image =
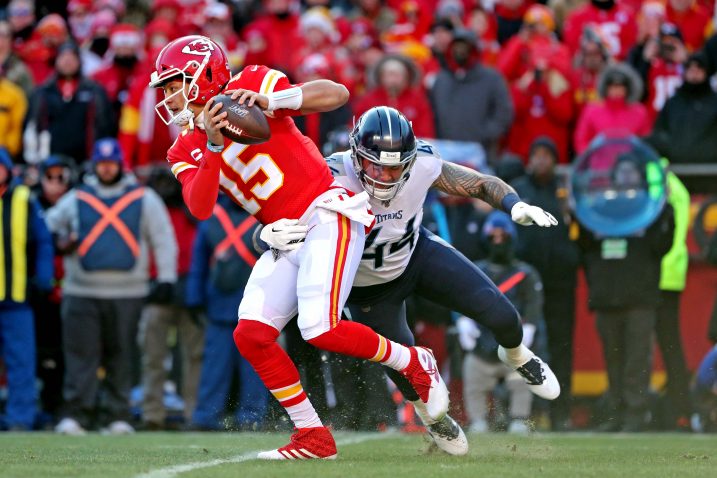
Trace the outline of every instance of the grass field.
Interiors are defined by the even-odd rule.
[[[547,434],[517,437],[504,434],[470,435],[471,452],[466,457],[454,457],[426,452],[427,446],[422,436],[397,434],[336,433],[340,456],[336,461],[262,462],[253,459],[257,451],[285,444],[288,434],[237,433],[233,434],[188,433],[184,434],[142,433],[132,436],[104,436],[93,434],[83,437],[64,437],[42,433],[1,433],[0,438],[0,477],[36,478],[47,477],[147,478],[194,477],[231,478],[308,476],[312,478],[335,477],[452,477],[572,477],[579,476],[610,477],[698,477],[717,476],[717,435],[651,434]]]

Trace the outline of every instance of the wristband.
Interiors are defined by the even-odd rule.
[[[517,203],[521,201],[519,197],[516,193],[509,193],[501,200],[501,205],[504,211],[510,214],[512,209]]]
[[[301,108],[303,101],[303,93],[301,87],[293,87],[288,89],[271,93],[267,95],[268,103],[267,111],[271,112],[278,109],[285,109],[298,110]]]
[[[224,149],[224,145],[217,145],[213,143],[208,140],[206,145],[207,149],[211,152],[218,153],[222,153]]]

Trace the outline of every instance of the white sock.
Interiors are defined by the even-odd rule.
[[[371,361],[378,362],[395,370],[400,371],[406,368],[410,362],[410,349],[407,347],[387,339],[380,335],[379,336],[379,344],[378,349],[374,357],[370,359]]]
[[[520,366],[527,362],[534,354],[525,346],[522,344],[515,348],[506,348],[501,346],[505,351],[506,358],[513,364]]]
[[[285,408],[296,428],[303,428],[322,427],[323,425],[311,402],[306,398],[305,400],[295,405]]]

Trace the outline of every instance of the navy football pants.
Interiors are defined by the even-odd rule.
[[[517,347],[522,342],[522,328],[519,315],[514,307],[483,272],[458,251],[422,227],[409,264],[403,274],[389,283],[365,287],[354,287],[347,302],[352,320],[369,326],[378,333],[391,340],[406,345],[415,345],[415,340],[407,323],[405,299],[413,293],[473,319],[493,332],[499,344],[507,348]],[[417,400],[418,396],[408,381],[397,371],[386,369],[387,373],[407,400]]]

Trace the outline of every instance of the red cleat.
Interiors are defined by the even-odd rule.
[[[411,359],[409,365],[401,372],[409,381],[418,394],[421,401],[425,403],[427,412],[430,418],[434,420],[439,421],[447,414],[449,406],[449,394],[445,382],[441,377],[438,370],[437,363],[430,349],[422,347],[410,347]]]
[[[268,460],[294,460],[317,459],[335,459],[337,456],[337,451],[334,439],[329,430],[325,427],[316,427],[299,429],[291,436],[290,444],[277,449],[259,453],[257,458]]]

